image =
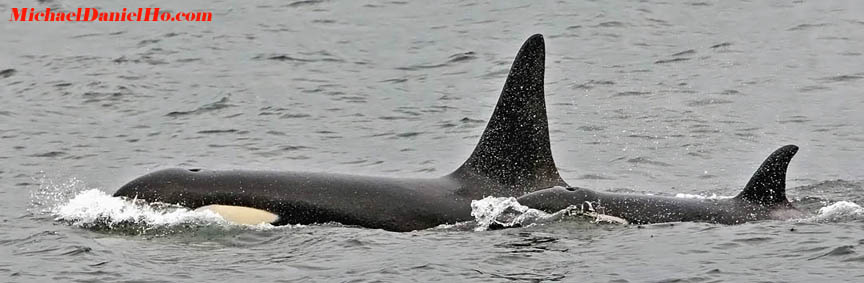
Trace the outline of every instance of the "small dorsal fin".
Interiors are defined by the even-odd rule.
[[[788,202],[785,190],[785,181],[787,168],[793,156],[797,153],[798,147],[794,145],[786,145],[774,151],[762,164],[757,170],[743,190],[736,198],[763,205],[771,205]]]
[[[483,177],[494,184],[507,186],[502,193],[515,196],[537,189],[566,184],[560,177],[551,153],[544,93],[544,75],[545,47],[542,35],[536,33],[525,41],[515,58],[496,107],[479,142],[469,159],[450,176],[465,178]],[[484,194],[489,192],[474,192],[469,195]]]

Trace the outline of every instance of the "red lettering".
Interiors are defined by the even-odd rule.
[[[47,7],[45,13],[45,21],[54,21],[54,13],[51,13],[50,8],[51,7]]]
[[[78,8],[72,11],[53,10],[48,6],[42,11],[37,12],[37,8],[11,8],[9,21],[49,21],[53,22],[58,21],[106,21],[116,22],[119,21],[169,21],[212,21],[212,12],[177,12],[167,11],[161,12],[161,8],[137,8],[137,12],[131,12],[126,7],[119,11],[109,11],[101,12],[96,8]]]
[[[10,21],[20,21],[25,20],[27,12],[27,10],[26,8],[22,8],[20,12],[18,8],[12,8],[12,15],[10,19]]]
[[[84,11],[84,21],[91,21],[95,20],[98,15],[98,11],[97,13],[94,8],[85,8]],[[94,14],[92,19],[90,18],[89,17],[92,12]]]
[[[151,8],[146,8],[144,13],[144,17],[143,21],[148,21],[150,20],[150,16]],[[139,20],[140,22],[140,19]]]

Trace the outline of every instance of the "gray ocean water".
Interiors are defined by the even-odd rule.
[[[517,281],[608,282],[766,282],[864,282],[864,126],[864,1],[486,1],[173,1],[10,1],[0,3],[3,17],[11,14],[11,7],[67,9],[94,7],[108,11],[151,6],[173,11],[212,10],[212,23],[61,23],[0,21],[0,282],[292,282]],[[574,219],[492,232],[447,227],[401,234],[332,224],[276,228],[227,226],[192,215],[141,208],[109,197],[121,184],[155,169],[178,166],[313,171],[404,177],[432,177],[449,173],[468,157],[493,109],[510,64],[522,41],[535,32],[544,34],[547,46],[546,90],[553,154],[564,178],[572,185],[610,191],[689,197],[735,196],[762,160],[779,145],[796,144],[802,148],[788,169],[788,197],[812,216],[793,221],[766,221],[734,226],[693,223],[660,224],[644,226],[600,225]],[[129,216],[148,219],[147,225],[121,226],[104,219]]]

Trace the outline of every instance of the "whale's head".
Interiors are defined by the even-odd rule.
[[[516,200],[521,204],[536,209],[547,211],[560,211],[572,205],[578,205],[583,203],[596,201],[597,197],[595,192],[591,190],[577,187],[567,187],[557,186],[550,188],[540,190],[521,196]]]
[[[273,212],[268,202],[256,201],[242,189],[243,185],[243,178],[237,178],[238,174],[198,169],[186,169],[174,168],[156,171],[145,175],[131,181],[120,188],[113,196],[118,197],[143,200],[151,203],[156,202],[179,205],[198,210],[206,210],[219,215],[224,219],[235,224],[245,224],[254,225],[262,223],[276,223],[280,217]],[[218,188],[230,188],[222,191]]]
[[[193,207],[197,204],[192,203],[188,203],[190,199],[182,196],[193,191],[198,191],[206,184],[207,178],[206,174],[202,174],[201,169],[191,169],[173,168],[155,171],[137,178],[124,185],[114,193],[114,197],[126,197],[132,199],[140,199],[150,202],[159,202],[183,205]]]

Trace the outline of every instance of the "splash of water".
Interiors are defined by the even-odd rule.
[[[61,204],[67,202],[80,192],[88,189],[82,180],[74,177],[64,178],[49,178],[45,172],[40,172],[39,177],[35,179],[40,185],[39,189],[31,192],[31,211],[38,215],[45,214],[53,214],[57,207]]]
[[[521,205],[514,197],[487,197],[480,200],[473,200],[471,204],[472,211],[471,214],[476,220],[477,226],[474,231],[484,231],[493,228],[499,227],[501,228],[526,226],[535,223],[540,219],[549,218],[550,214]]]
[[[593,223],[627,224],[625,220],[615,217],[598,213],[590,209],[586,210],[582,205],[576,205],[568,207],[562,210],[551,214],[519,204],[515,197],[487,197],[480,200],[473,200],[471,204],[472,210],[471,214],[475,219],[476,224],[475,231],[485,231],[491,229],[496,229],[512,227],[524,227],[536,224],[564,220],[565,218],[578,220]]]
[[[227,224],[224,220],[216,214],[209,211],[194,211],[181,207],[166,205],[156,205],[152,206],[142,202],[134,200],[129,201],[109,195],[97,189],[90,189],[80,193],[66,203],[58,207],[54,212],[57,220],[68,222],[77,226],[106,225],[109,229],[119,225],[133,224],[147,226],[168,226],[180,224]]]
[[[694,199],[714,199],[718,200],[734,198],[734,196],[722,196],[718,195],[715,193],[709,196],[702,195],[696,194],[692,194],[678,193],[674,196],[677,198]]]
[[[254,229],[259,230],[271,229],[276,228],[269,224],[250,225],[234,224],[227,221],[217,214],[207,210],[197,211],[179,206],[156,203],[152,204],[139,200],[114,197],[98,189],[90,188],[77,178],[67,178],[61,182],[43,175],[39,180],[41,184],[39,189],[31,194],[32,209],[36,214],[51,217],[55,220],[88,229],[137,234],[164,234],[182,231],[183,229],[206,227]]]
[[[839,222],[864,218],[864,208],[854,202],[846,201],[839,201],[829,205],[818,210],[817,215],[813,216],[811,219],[817,222]]]

